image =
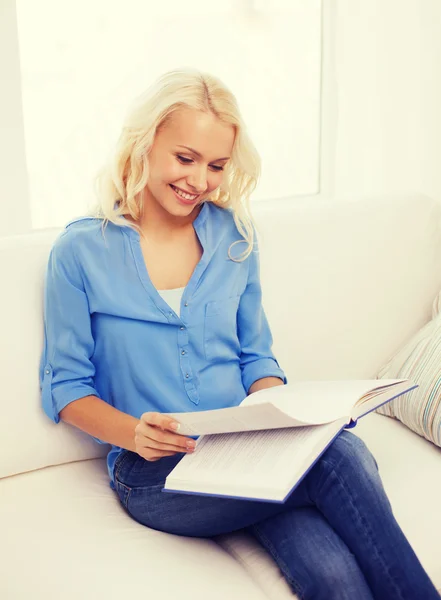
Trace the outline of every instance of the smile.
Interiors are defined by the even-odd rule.
[[[170,184],[170,185],[175,192],[180,196],[185,199],[191,201],[196,199],[199,195],[200,194],[194,195],[189,194]]]

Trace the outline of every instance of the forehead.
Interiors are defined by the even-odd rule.
[[[182,108],[175,112],[170,120],[157,133],[158,142],[177,145],[184,145],[193,148],[208,158],[214,159],[218,157],[230,156],[234,142],[235,132],[234,126],[221,122],[216,116],[211,113],[206,113],[192,109]]]

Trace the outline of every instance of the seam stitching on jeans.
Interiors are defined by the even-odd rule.
[[[406,600],[402,595],[401,590],[395,579],[391,574],[389,570],[382,554],[375,543],[371,528],[366,522],[361,513],[358,511],[357,506],[350,492],[350,486],[340,477],[333,464],[324,459],[321,462],[329,466],[340,484],[341,488],[345,491],[349,498],[351,507],[362,524],[370,539],[371,544],[382,564],[384,570],[388,575],[396,590],[402,600]]]
[[[299,597],[299,600],[304,600],[303,590],[295,579],[293,579],[287,566],[284,560],[280,556],[270,540],[263,533],[259,528],[257,524],[250,526],[251,530],[256,532],[257,536],[270,553],[285,576],[293,588],[295,592]]]
[[[129,451],[123,451],[125,452],[120,459],[118,463],[117,461],[116,467],[114,471],[114,476],[115,480],[119,475],[123,466],[130,455]],[[117,460],[118,461],[118,457]]]

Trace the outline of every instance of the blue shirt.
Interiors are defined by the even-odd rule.
[[[60,422],[59,412],[70,402],[88,395],[94,395],[120,410],[139,419],[144,412],[185,412],[236,406],[245,398],[251,385],[260,378],[274,376],[287,381],[272,352],[272,337],[262,305],[258,255],[255,250],[244,262],[235,262],[228,257],[228,250],[233,242],[243,239],[236,228],[231,211],[206,202],[192,224],[204,251],[182,295],[180,317],[173,311],[152,284],[145,265],[138,232],[131,228],[108,223],[103,236],[101,218],[83,217],[69,222],[54,243],[49,256],[45,280],[44,313],[44,344],[40,364],[40,386],[44,410],[53,421]],[[114,464],[121,448],[112,445],[107,462],[112,488]],[[236,258],[246,247],[245,242],[233,246],[231,253]]]

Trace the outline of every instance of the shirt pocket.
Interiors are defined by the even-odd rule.
[[[237,295],[229,298],[217,301],[211,301],[206,304],[204,326],[204,345],[205,357],[207,360],[216,359],[220,361],[240,357],[240,343],[238,338],[237,325],[237,314],[241,295]]]

